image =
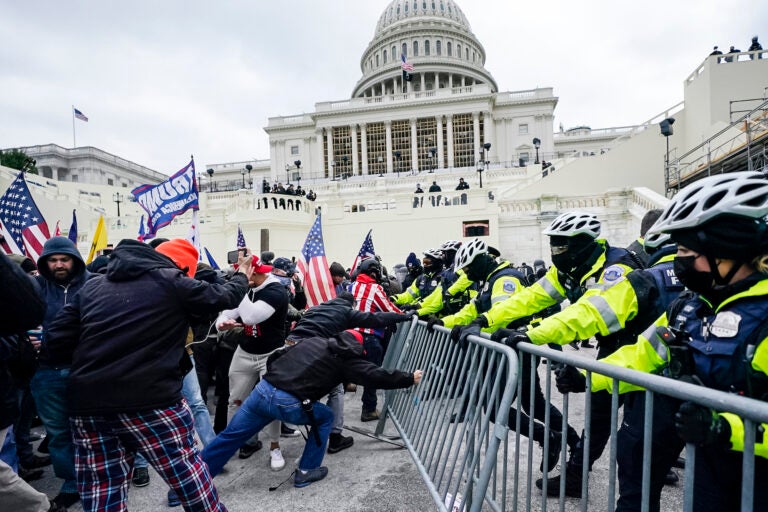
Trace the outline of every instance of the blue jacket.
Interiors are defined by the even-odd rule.
[[[43,334],[40,355],[39,359],[41,366],[50,366],[45,333],[53,320],[63,307],[70,302],[74,296],[93,275],[86,269],[85,264],[77,248],[72,241],[65,237],[58,236],[50,239],[45,243],[42,253],[37,262],[38,270],[37,281],[40,287],[41,295],[46,304],[46,312],[42,322]],[[48,268],[47,259],[56,254],[63,254],[71,256],[74,262],[72,279],[67,284],[58,284]]]

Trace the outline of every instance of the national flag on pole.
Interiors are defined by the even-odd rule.
[[[144,242],[146,235],[144,223],[144,216],[142,215],[140,220],[140,224],[138,232],[137,240],[143,242]]]
[[[298,262],[298,269],[304,278],[304,287],[307,299],[307,306],[311,307],[331,299],[335,297],[335,291],[325,253],[321,224],[321,215],[318,215],[312,227],[309,232],[301,252]]]
[[[220,268],[213,258],[209,251],[208,251],[207,247],[204,247],[204,251],[211,267],[216,270],[219,270]]]
[[[108,244],[107,232],[103,215],[100,215],[97,226],[94,232],[93,242],[92,242],[86,264],[91,263],[96,256],[97,252],[106,248]]]
[[[81,120],[85,122],[88,122],[88,117],[84,115],[81,111],[76,108],[73,107],[74,115],[74,117]]]
[[[0,199],[0,232],[4,238],[0,244],[6,253],[24,254],[35,261],[39,258],[44,244],[50,237],[49,229],[46,222],[31,195],[23,174],[21,171]]]
[[[408,62],[404,53],[401,53],[401,66],[402,70],[409,73],[414,71],[414,67],[412,64]]]
[[[169,224],[175,217],[184,213],[189,209],[198,210],[199,206],[198,200],[199,196],[195,174],[194,159],[189,164],[165,181],[157,185],[144,185],[134,188],[131,192],[136,200],[148,214],[147,223],[149,237],[154,237],[159,229]]]
[[[202,261],[202,254],[200,240],[200,234],[198,220],[198,211],[193,209],[192,218],[192,222],[186,239],[197,249],[199,257],[199,261]]]
[[[247,247],[241,228],[239,224],[238,224],[237,245],[238,249]]]
[[[365,238],[360,250],[357,255],[351,268],[354,271],[362,260],[373,257],[375,257],[375,252],[372,240],[372,230],[369,231]]]
[[[61,221],[57,220],[53,236],[61,236],[61,232],[59,224],[61,223],[59,222]]]
[[[77,210],[73,209],[72,216],[72,222],[68,234],[68,239],[72,241],[75,245],[77,244],[78,232],[77,222],[76,215],[76,211]]]

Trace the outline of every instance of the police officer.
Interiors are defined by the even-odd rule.
[[[419,309],[421,301],[427,297],[437,288],[442,276],[443,266],[443,252],[438,249],[429,249],[423,253],[424,255],[422,262],[424,273],[418,276],[408,288],[402,293],[394,296],[392,302],[397,305],[402,307],[403,310],[415,310]]]
[[[433,316],[428,322],[428,329],[432,329],[434,325],[442,325],[452,328],[451,338],[465,346],[468,335],[479,335],[481,331],[480,324],[473,323],[477,318],[499,306],[507,299],[519,293],[524,288],[525,276],[508,261],[498,262],[489,252],[489,248],[482,240],[474,239],[461,247],[456,256],[456,268],[465,272],[468,279],[479,284],[478,296],[456,313],[439,319]],[[534,412],[538,422],[534,422],[534,440],[543,447],[546,434],[543,424],[545,413],[544,400],[537,373],[533,372],[535,383]],[[554,429],[550,439],[547,468],[552,469],[556,462],[560,436],[554,432],[562,429],[562,415],[556,407],[550,406],[551,425]],[[522,378],[524,389],[529,389],[531,376],[530,365],[524,365]],[[529,392],[522,395],[522,406],[525,411],[530,411]],[[569,438],[573,444],[578,440],[577,432],[569,427]],[[492,334],[499,327],[488,327],[482,330]],[[523,424],[527,424],[529,418],[524,414]],[[462,328],[470,324],[469,328]],[[526,428],[523,434],[528,433]],[[513,410],[510,415],[517,412]]]
[[[428,297],[423,300],[418,312],[419,317],[426,317],[430,315],[446,316],[457,312],[468,303],[476,293],[476,287],[472,281],[467,278],[465,272],[455,268],[455,257],[463,242],[452,240],[448,240],[442,244],[440,248],[443,252],[445,269],[442,271],[440,284]]]
[[[612,353],[622,342],[634,341],[638,330],[633,335],[625,328],[636,312],[630,308],[636,296],[634,288],[626,278],[639,264],[626,249],[610,247],[606,240],[598,238],[602,225],[593,213],[574,211],[556,217],[544,232],[549,238],[553,265],[546,274],[533,285],[479,317],[475,322],[487,328],[499,328],[568,299],[571,304],[560,312],[543,320],[526,331],[512,334],[507,341],[512,345],[524,341],[539,345],[550,343],[563,345],[575,340],[588,339],[595,334],[599,342],[598,357]],[[591,433],[589,466],[599,458],[610,436],[611,397],[609,393],[593,394],[591,405]],[[572,451],[566,470],[566,495],[580,497],[583,460],[583,441]],[[548,493],[558,495],[559,477],[553,477],[548,484]],[[605,288],[612,288],[612,293],[600,293]],[[542,488],[540,479],[536,485]]]
[[[691,291],[682,294],[657,321],[642,334],[634,345],[623,347],[602,361],[648,372],[659,372],[699,382],[710,388],[742,394],[760,400],[768,400],[768,368],[762,361],[768,360],[768,294],[768,229],[765,217],[768,212],[768,180],[759,172],[737,172],[704,178],[686,187],[675,196],[651,231],[669,234],[678,245],[674,265],[676,277]],[[683,441],[697,445],[692,509],[699,511],[739,510],[742,473],[742,457],[744,424],[738,416],[687,402],[680,405],[674,417],[676,432]],[[767,425],[760,425],[757,432],[755,468],[754,511],[763,508],[768,501],[768,488],[764,484],[768,476],[768,436],[762,436]],[[592,390],[612,389],[612,378],[592,374]],[[689,352],[688,370],[676,375],[681,348]],[[679,332],[673,338],[677,343],[668,343],[661,334]],[[635,389],[631,384],[621,382],[619,392]]]

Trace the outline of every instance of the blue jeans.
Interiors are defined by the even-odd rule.
[[[202,451],[202,459],[207,463],[212,476],[219,474],[227,462],[242,444],[274,420],[279,420],[296,425],[307,425],[311,423],[309,417],[302,409],[300,401],[294,396],[273,386],[263,378],[244,402],[227,427]],[[316,441],[315,436],[311,433],[305,445],[302,457],[299,463],[299,469],[306,471],[319,467],[322,463],[334,417],[331,409],[320,403],[314,403],[313,412],[317,429],[320,439],[320,446]]]
[[[378,336],[371,334],[363,334],[363,342],[365,353],[365,359],[379,366],[382,364],[384,355],[381,340]],[[376,389],[365,385],[362,397],[362,411],[367,412],[372,412],[376,410],[377,402]]]
[[[187,402],[192,412],[194,420],[194,429],[203,445],[206,446],[217,436],[214,432],[209,411],[202,397],[198,379],[194,367],[194,359],[192,359],[193,367],[184,377],[182,385],[182,395]],[[139,468],[148,467],[148,461],[139,453],[135,457],[134,467]]]
[[[74,463],[74,450],[69,419],[69,411],[67,406],[66,387],[70,368],[59,369],[51,368],[38,368],[31,382],[30,386],[37,408],[38,413],[48,433],[50,455],[55,475],[64,480],[61,489],[63,493],[78,493]]]
[[[0,461],[5,463],[12,468],[14,472],[18,473],[18,468],[17,445],[15,439],[15,434],[13,431],[13,425],[10,425],[7,429],[7,433],[0,449]]]

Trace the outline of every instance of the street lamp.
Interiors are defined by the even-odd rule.
[[[241,173],[242,181],[242,188],[245,189],[245,175],[247,171],[244,167],[240,172]]]
[[[676,120],[672,117],[670,117],[665,119],[660,122],[660,128],[661,134],[665,137],[666,143],[665,166],[665,173],[666,185],[668,188],[670,182],[669,169],[669,137],[673,134],[673,130],[672,126]],[[679,182],[678,187],[679,189]]]
[[[487,154],[491,147],[491,143],[485,142],[481,148],[482,155],[480,160],[477,165],[477,171],[479,174],[479,187],[481,188],[483,187],[482,182],[482,174],[486,167],[490,163],[487,159]]]
[[[117,213],[118,219],[120,216],[120,203],[123,202],[124,198],[119,192],[117,192],[113,194],[113,201],[116,203],[117,207]]]
[[[539,138],[533,138],[533,140],[532,141],[536,151],[535,162],[533,163],[538,164],[540,163],[539,158],[539,150],[541,142]]]
[[[251,172],[253,168],[251,164],[246,164],[245,169],[247,170],[249,178],[249,180],[248,180],[250,188],[254,188],[252,187]]]
[[[396,173],[399,178],[399,174],[401,167],[401,157],[402,155],[400,150],[394,152],[394,155],[397,161],[396,166]]]
[[[296,181],[297,179],[297,188],[300,188],[300,183],[301,177],[299,173],[297,172],[300,170],[301,162],[300,160],[297,160],[293,162],[296,167],[297,171]]]
[[[285,167],[286,174],[287,178],[287,182],[286,185],[290,185],[290,168],[289,164],[286,164]]]
[[[344,155],[342,158],[343,164],[342,168],[343,176],[343,180],[347,180],[348,175],[352,174],[351,173],[349,169],[347,168],[347,164],[349,160],[348,156]]]
[[[214,169],[210,168],[206,171],[209,176],[209,192],[213,190],[214,186],[213,177],[214,173]]]
[[[329,163],[330,167],[331,167],[332,179],[331,181],[336,181],[336,175],[335,168],[336,162],[333,160],[332,159]]]
[[[437,148],[433,147],[429,149],[430,157],[430,169],[429,173],[434,173],[434,169],[436,168],[436,156]]]
[[[379,171],[379,177],[383,177],[383,163],[384,157],[380,155],[377,158],[378,165]],[[399,159],[399,152],[396,152],[396,155]]]

